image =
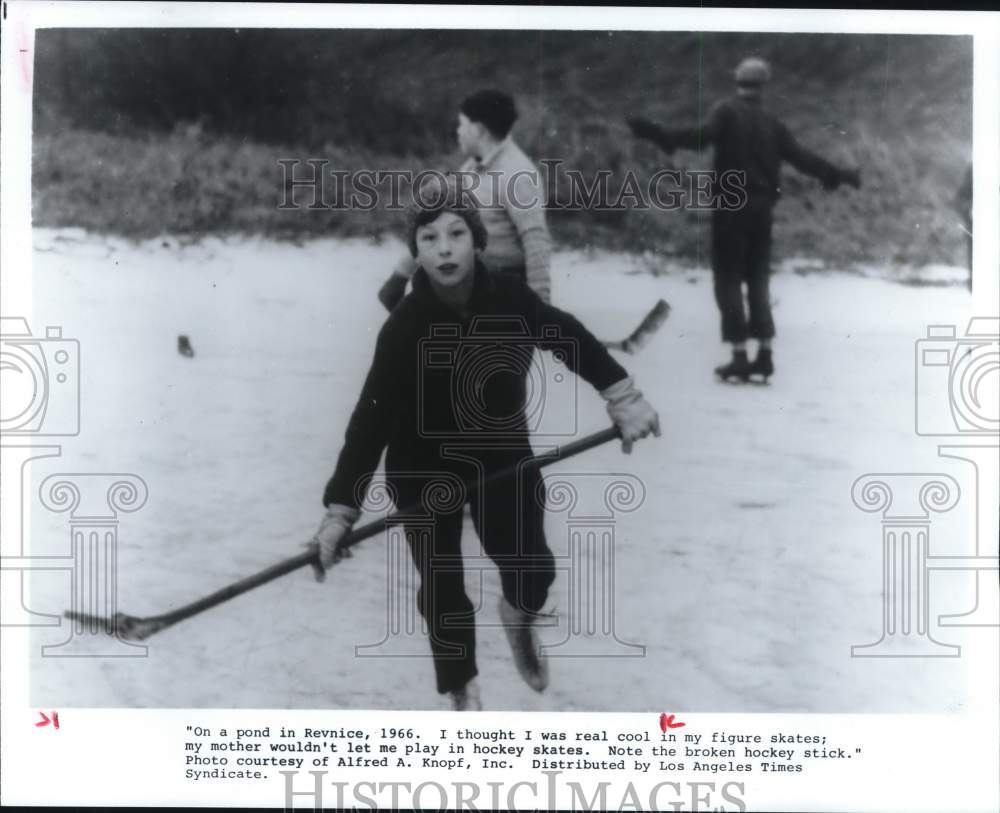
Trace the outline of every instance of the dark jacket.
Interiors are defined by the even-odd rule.
[[[820,179],[826,186],[834,186],[841,180],[841,169],[798,144],[786,126],[755,99],[735,96],[717,103],[705,121],[695,127],[670,129],[657,128],[652,140],[668,152],[678,148],[699,149],[709,144],[714,145],[714,168],[717,178],[727,171],[745,172],[748,201],[751,205],[758,204],[773,206],[780,196],[780,166],[784,160],[800,171]]]
[[[477,263],[474,287],[465,315],[456,314],[435,296],[426,273],[420,268],[413,277],[413,292],[389,315],[378,336],[373,362],[350,420],[336,469],[324,492],[323,505],[334,503],[360,507],[366,478],[375,472],[383,450],[387,447],[386,472],[391,483],[393,473],[429,471],[459,472],[454,461],[441,452],[448,440],[481,446],[492,442],[504,451],[485,456],[487,469],[530,452],[529,434],[539,413],[524,414],[529,380],[534,382],[532,405],[537,405],[537,383],[567,379],[550,359],[532,359],[535,346],[564,358],[567,367],[600,391],[628,376],[600,342],[573,316],[543,302],[521,279],[509,274],[488,272]],[[559,409],[559,404],[541,402],[541,409]],[[565,431],[576,414],[567,416]],[[575,409],[575,402],[561,407]]]

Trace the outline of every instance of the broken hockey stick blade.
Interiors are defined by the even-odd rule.
[[[614,341],[604,342],[605,347],[633,354],[640,350],[659,329],[666,320],[670,312],[670,306],[665,300],[660,299],[653,308],[645,317],[633,333],[623,341]]]
[[[123,640],[143,640],[160,631],[307,565],[318,567],[317,548],[311,547],[304,552],[277,563],[257,573],[233,583],[192,603],[160,615],[141,618],[118,612],[109,619],[71,610],[65,612],[64,616],[95,631],[101,629]],[[560,460],[564,460],[620,437],[617,427],[610,427],[562,447],[558,447],[547,453],[538,455],[524,463],[498,472],[487,478],[481,485],[486,486],[515,474],[526,468],[542,468]],[[414,512],[419,506],[412,506],[354,530],[344,538],[342,545],[348,548],[380,533],[389,525]]]

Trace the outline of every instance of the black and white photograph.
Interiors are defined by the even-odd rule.
[[[4,503],[4,624],[26,630],[26,670],[31,708],[632,713],[866,715],[962,715],[979,691],[969,652],[995,641],[998,619],[996,501],[1000,318],[982,293],[996,290],[995,224],[973,223],[973,196],[997,195],[996,142],[986,181],[973,148],[976,41],[972,33],[830,31],[751,23],[738,30],[572,29],[571,9],[552,9],[552,27],[398,26],[134,25],[38,26],[18,62],[5,60],[5,94],[30,93],[30,268],[4,268],[30,288],[30,309],[3,309],[3,478],[16,496]],[[978,239],[990,230],[993,266]]]

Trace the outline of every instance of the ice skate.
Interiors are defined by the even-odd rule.
[[[723,381],[729,381],[732,377],[744,382],[749,380],[750,374],[752,369],[745,350],[734,350],[732,359],[729,363],[715,368],[716,375]]]
[[[479,688],[477,680],[474,678],[463,687],[449,692],[448,694],[454,711],[482,711],[482,706]]]
[[[499,608],[500,617],[509,642],[517,669],[523,680],[534,690],[540,692],[544,690],[548,684],[548,661],[541,655],[537,633],[532,625],[537,617],[513,607],[501,596]]]
[[[770,348],[760,348],[755,359],[750,366],[749,373],[750,377],[759,376],[763,377],[763,383],[767,383],[768,378],[774,374],[774,367],[773,363],[772,352]]]

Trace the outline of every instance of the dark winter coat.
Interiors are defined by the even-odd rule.
[[[543,302],[522,280],[513,275],[488,272],[477,263],[473,292],[463,316],[448,308],[435,296],[426,273],[420,268],[413,277],[413,292],[389,315],[378,336],[373,362],[350,420],[336,469],[324,492],[323,505],[336,503],[358,507],[363,500],[365,479],[375,471],[386,446],[386,472],[391,484],[393,473],[437,471],[458,472],[457,464],[442,453],[442,446],[450,440],[473,446],[492,443],[503,451],[482,455],[486,469],[499,467],[530,452],[529,434],[539,414],[525,415],[529,366],[533,364],[532,381],[568,375],[551,357],[539,358],[535,347],[563,356],[566,366],[600,391],[628,376],[598,340],[571,315]],[[542,409],[575,409],[575,403],[542,403]],[[562,430],[571,432],[575,414],[569,414]]]
[[[774,115],[762,107],[758,99],[736,96],[717,103],[705,121],[695,127],[670,129],[656,127],[652,140],[667,151],[679,148],[699,149],[709,144],[714,145],[714,168],[717,178],[727,171],[745,172],[749,205],[774,206],[780,195],[780,166],[784,160],[800,171],[818,178],[826,186],[835,186],[841,179],[841,169],[798,144],[787,127]]]

